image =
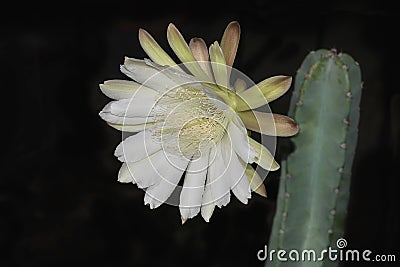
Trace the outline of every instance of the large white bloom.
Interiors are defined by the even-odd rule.
[[[261,112],[252,110],[264,105],[285,93],[290,86],[291,78],[284,76],[271,77],[249,88],[243,80],[237,79],[232,82],[235,70],[231,68],[235,57],[240,35],[240,28],[238,22],[231,22],[225,31],[220,45],[216,41],[208,49],[201,38],[193,38],[188,45],[173,24],[169,25],[167,35],[170,46],[183,64],[177,65],[146,31],[139,30],[139,40],[150,59],[140,60],[126,57],[120,70],[134,81],[112,80],[104,82],[100,87],[103,93],[114,100],[105,106],[99,115],[111,126],[121,131],[133,133],[119,144],[115,151],[115,156],[123,163],[118,175],[118,181],[125,183],[134,183],[146,191],[144,202],[152,208],[156,208],[167,201],[184,175],[178,203],[183,223],[201,212],[202,217],[208,222],[216,206],[221,208],[229,203],[232,192],[242,203],[247,204],[253,190],[265,197],[266,191],[261,178],[250,164],[255,163],[267,170],[277,170],[279,166],[267,148],[248,136],[248,129],[267,135],[278,136],[289,136],[297,133],[297,125],[293,120],[285,116]]]

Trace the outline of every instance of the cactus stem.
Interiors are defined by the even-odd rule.
[[[360,85],[362,81],[359,67],[350,56],[339,52],[335,49],[312,52],[304,61],[296,76],[295,88],[291,101],[289,113],[299,124],[300,133],[292,139],[295,149],[282,163],[277,207],[271,235],[269,248],[277,251],[281,249],[308,249],[321,250],[330,245],[334,247],[337,239],[343,236],[349,196],[351,168],[356,146],[359,114],[358,108],[361,95]],[[269,266],[324,267],[338,266],[338,262],[325,262],[284,264],[278,261],[269,262]]]

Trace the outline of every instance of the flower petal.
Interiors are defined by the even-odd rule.
[[[245,173],[245,168],[242,164],[238,156],[231,148],[231,143],[229,142],[229,138],[225,137],[221,142],[223,145],[223,149],[222,153],[224,161],[224,166],[226,166],[226,170],[224,176],[225,176],[230,188],[234,194],[242,203],[247,204],[249,198],[251,198],[251,193],[249,183]]]
[[[225,174],[226,168],[223,158],[221,156],[223,152],[222,147],[222,141],[215,145],[217,147],[211,149],[209,161],[210,161],[207,176],[207,180],[205,188],[211,192],[212,200],[216,205],[220,208],[227,205],[230,201],[230,183]]]
[[[207,172],[209,156],[209,150],[208,153],[202,153],[202,156],[190,162],[186,171],[184,182],[180,196],[180,202],[179,206],[182,219],[184,220],[192,218],[197,215],[200,211],[204,189]]]
[[[250,146],[246,129],[239,119],[235,114],[231,121],[228,125],[227,129],[229,137],[231,140],[234,151],[238,154],[243,161],[247,163],[254,163],[258,155],[256,151]]]
[[[136,162],[148,157],[158,151],[162,149],[161,145],[155,142],[154,141],[152,135],[149,131],[143,131],[128,137],[119,144],[116,149],[114,154],[120,161],[125,162]]]
[[[280,167],[278,163],[275,160],[273,156],[266,147],[261,144],[253,139],[249,137],[248,136],[250,144],[255,150],[258,154],[258,155],[255,161],[258,165],[267,170],[274,171],[279,169]]]
[[[124,63],[120,68],[123,73],[134,80],[141,84],[145,85],[145,86],[160,92],[164,92],[169,89],[174,88],[178,86],[178,84],[166,76],[166,75],[147,63],[148,61],[144,60],[140,60],[126,57]]]
[[[162,168],[163,164],[165,165],[166,160],[162,161],[164,158],[161,150],[139,161],[135,162],[123,163],[120,169],[118,176],[118,182],[131,182],[136,185],[140,188],[146,188],[155,184],[159,183],[160,179],[161,179],[159,174],[156,170],[154,166],[154,161],[160,161],[160,168]]]
[[[164,75],[176,83],[176,87],[185,85],[189,85],[194,87],[200,89],[201,85],[201,83],[197,80],[195,76],[192,75],[182,71],[168,67],[162,66],[147,59],[145,59],[146,64],[156,69]]]
[[[295,135],[298,131],[298,127],[295,121],[289,117],[277,114],[267,113],[255,111],[244,111],[242,112],[238,112],[239,115],[247,129],[261,133],[266,135],[277,136],[282,136],[282,137]]]
[[[236,93],[240,93],[246,90],[247,86],[246,82],[243,80],[239,78],[237,79],[236,80],[234,84],[234,88]]]
[[[139,124],[135,125],[121,124],[110,123],[108,122],[107,121],[108,125],[117,130],[125,132],[131,132],[133,133],[143,131],[152,127],[153,125],[153,123]]]
[[[139,188],[146,188],[152,185],[159,183],[161,178],[154,166],[154,161],[160,161],[160,168],[164,168],[162,166],[166,164],[166,160],[164,160],[163,151],[159,151],[137,162],[123,163],[120,169],[118,176],[118,181],[123,183],[132,182],[133,184],[137,184]]]
[[[238,22],[236,21],[232,21],[234,22],[229,23],[224,33],[221,41],[221,45],[223,53],[225,57],[226,64],[229,66],[233,65],[237,50],[240,38],[240,26]]]
[[[131,183],[131,182],[135,184],[135,180],[133,179],[133,175],[131,175],[131,174],[126,163],[123,163],[118,173],[118,181],[122,183]]]
[[[133,117],[133,118],[125,116],[119,116],[109,113],[103,111],[100,113],[100,117],[107,122],[113,124],[124,125],[142,125],[149,122],[153,122],[155,118],[151,117],[147,117],[149,118],[143,117]]]
[[[237,94],[236,105],[237,110],[241,111],[245,110],[254,109],[264,105],[278,98],[284,94],[290,87],[292,80],[292,78],[288,76],[275,76],[269,78],[246,90]]]
[[[99,86],[102,92],[107,96],[112,99],[118,100],[131,98],[139,89],[144,91],[146,90],[150,90],[154,92],[154,90],[137,83],[133,81],[123,80],[119,80],[115,79],[117,80],[109,80],[104,82],[104,84],[100,84]]]
[[[180,179],[188,164],[188,159],[171,155],[168,155],[162,150],[153,155],[161,153],[163,157],[154,157],[154,160],[152,160],[152,170],[148,170],[151,172],[156,172],[160,178],[159,182],[149,187],[146,191],[144,199],[145,205],[149,204],[150,208],[153,209],[158,207],[168,199],[176,187]],[[139,169],[138,174],[134,173],[134,177],[136,178],[140,176],[144,178],[148,176],[147,172],[144,167]]]
[[[197,61],[209,61],[209,55],[207,47],[204,40],[201,38],[192,38],[189,43],[189,47],[194,57]]]
[[[259,175],[250,164],[246,164],[246,168],[245,172],[248,179],[250,183],[250,186],[251,190],[255,192],[264,197],[267,197],[267,195],[264,183],[263,182],[263,181]]]
[[[218,86],[222,86],[224,88],[228,88],[229,82],[229,74],[228,70],[222,50],[218,43],[216,41],[210,46],[209,50],[211,62],[212,62],[211,65],[213,72],[215,80]]]
[[[191,73],[198,77],[202,81],[210,81],[210,79],[202,69],[199,64],[198,64],[189,47],[182,35],[175,26],[174,24],[170,23],[167,30],[167,37],[169,44],[174,52],[177,56],[183,63],[189,63],[184,65],[189,69]]]
[[[115,103],[119,101],[113,101],[109,103],[108,103],[99,114],[101,118],[109,123],[113,124],[117,124],[124,125],[122,124],[133,125],[137,125],[144,124],[148,122],[153,122],[154,118],[152,117],[140,116],[129,117],[124,114],[119,114],[117,115],[112,113],[112,106],[115,104],[122,104],[120,103]],[[124,99],[128,100],[129,103],[129,99]]]
[[[203,194],[202,200],[201,213],[201,214],[203,218],[206,222],[209,222],[212,215],[215,209],[215,203],[213,202],[213,198],[211,194],[211,192],[209,188],[206,188]]]
[[[143,29],[139,29],[139,41],[143,49],[150,58],[153,61],[158,64],[165,66],[165,65],[170,66],[171,66],[180,70],[180,69],[174,61],[159,45],[154,39],[147,31]]]
[[[209,55],[208,50],[206,44],[202,38],[192,38],[189,43],[189,47],[194,57],[198,62],[200,66],[203,70],[208,76],[212,81],[213,77],[213,76],[211,68],[209,61]]]
[[[118,116],[125,117],[143,117],[145,118],[151,115],[151,111],[152,111],[159,96],[157,93],[151,94],[147,94],[149,93],[141,90],[138,90],[136,94],[130,99],[123,99],[116,101],[111,102],[110,109],[110,113]]]

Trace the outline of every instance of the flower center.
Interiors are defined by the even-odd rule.
[[[200,150],[210,148],[221,140],[225,132],[225,127],[227,123],[225,112],[214,103],[202,92],[196,88],[188,86],[183,86],[172,90],[163,95],[158,99],[154,108],[152,116],[154,116],[155,126],[153,132],[154,139],[162,145],[165,151],[174,154],[179,154],[184,156],[189,159],[199,157],[201,154]]]

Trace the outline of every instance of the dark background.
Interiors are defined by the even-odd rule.
[[[3,155],[0,185],[0,266],[69,266],[73,265],[110,266],[263,266],[256,258],[256,252],[268,243],[275,207],[279,172],[271,173],[266,181],[269,198],[265,199],[255,194],[247,207],[234,200],[228,207],[216,210],[209,225],[199,216],[182,226],[178,208],[164,205],[154,211],[143,205],[144,192],[133,185],[119,184],[116,179],[119,163],[112,154],[121,137],[120,133],[107,126],[97,114],[109,100],[98,90],[98,84],[107,79],[123,78],[118,69],[125,55],[138,58],[146,57],[137,40],[138,27],[145,28],[167,49],[166,28],[169,22],[174,22],[188,40],[192,37],[203,37],[208,44],[220,39],[227,22],[238,20],[242,27],[242,35],[235,67],[249,75],[256,82],[276,74],[294,75],[308,52],[320,48],[333,48],[350,54],[360,63],[365,84],[362,98],[359,141],[354,166],[346,238],[350,247],[371,250],[377,253],[395,254],[399,260],[399,199],[398,186],[400,101],[396,60],[399,45],[392,38],[399,34],[394,22],[400,13],[385,2],[347,1],[321,2],[303,1],[245,1],[241,3],[193,2],[177,5],[167,2],[157,3],[153,1],[131,2],[127,5],[118,3],[70,6],[59,2],[44,6],[14,6],[13,10],[4,9],[1,19],[0,64],[2,99],[2,132],[8,136],[2,140]],[[291,92],[271,104],[276,113],[287,113]],[[278,139],[277,159],[281,159],[284,140]]]

